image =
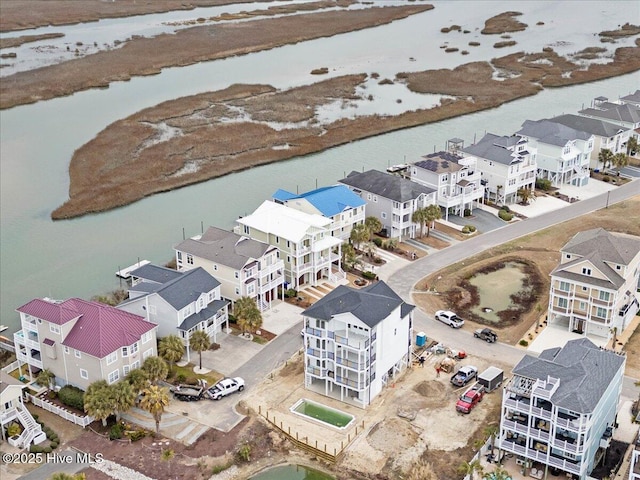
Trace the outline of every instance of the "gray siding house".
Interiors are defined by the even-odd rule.
[[[399,239],[406,238],[415,238],[419,225],[411,221],[411,217],[416,210],[427,206],[436,204],[436,190],[398,176],[374,170],[370,170],[362,173],[353,171],[345,178],[340,181],[367,202],[366,211],[366,216],[376,216],[381,222],[386,236]]]

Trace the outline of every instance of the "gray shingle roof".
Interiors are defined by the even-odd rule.
[[[634,93],[624,96],[623,96],[619,99],[624,103],[632,103],[638,105],[640,105],[640,90],[636,90]]]
[[[610,103],[600,104],[598,109],[590,108],[585,109],[578,112],[581,115],[607,119],[613,121],[619,121],[636,124],[640,122],[640,107],[630,104],[624,104],[622,105]]]
[[[464,157],[448,152],[442,151],[422,156],[423,160],[418,161],[413,164],[416,166],[436,173],[457,171],[464,168],[457,162]]]
[[[223,230],[216,227],[209,227],[199,240],[187,239],[176,246],[175,249],[237,270],[241,269],[249,262],[253,259],[259,259],[272,247],[268,244],[239,235],[235,233]]]
[[[602,137],[612,137],[625,130],[618,125],[598,119],[570,114],[567,114],[553,117],[550,121],[562,124],[568,127]]]
[[[427,195],[432,193],[436,190],[434,190],[398,176],[385,173],[375,170],[370,170],[362,173],[353,171],[345,178],[339,181],[340,183],[386,198],[399,202],[403,202],[416,199],[423,194]]]
[[[522,128],[516,134],[529,137],[534,138],[543,143],[559,146],[564,146],[569,142],[577,139],[582,140],[588,140],[592,134],[569,127],[561,123],[554,122],[549,120],[544,119],[536,121],[527,120],[522,124]]]
[[[202,322],[205,322],[216,315],[220,309],[224,308],[224,306],[229,304],[230,302],[226,300],[218,299],[210,303],[206,308],[202,309],[197,313],[192,314],[183,321],[177,329],[187,331]]]
[[[610,351],[602,350],[586,338],[570,341],[560,349],[556,348],[543,351],[537,359],[527,355],[513,368],[513,373],[527,378],[545,380],[549,377],[559,378],[560,382],[559,386],[550,399],[556,406],[580,413],[592,413],[608,388],[611,382],[625,362],[625,357]]]
[[[350,312],[364,323],[370,327],[374,327],[381,321],[388,317],[391,312],[401,305],[401,313],[403,317],[416,307],[406,303],[385,283],[380,281],[361,289],[354,289],[341,285],[302,313],[306,316],[323,320],[331,320],[334,315]]]
[[[482,139],[475,144],[465,148],[461,149],[461,151],[479,158],[497,162],[506,165],[510,165],[516,163],[521,162],[522,158],[516,153],[510,149],[522,141],[521,137],[501,137],[490,133],[485,135]]]
[[[146,281],[162,284],[181,276],[181,272],[171,269],[150,263],[131,271],[131,276],[142,279]]]

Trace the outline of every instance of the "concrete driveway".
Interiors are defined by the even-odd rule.
[[[482,206],[482,207],[474,209],[472,217],[463,217],[456,215],[449,215],[449,221],[460,226],[471,225],[475,226],[479,233],[485,233],[508,225],[496,215],[498,210],[490,207]]]

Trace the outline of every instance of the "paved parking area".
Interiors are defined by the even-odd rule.
[[[474,209],[472,217],[461,217],[457,215],[449,215],[449,222],[453,223],[460,226],[471,225],[475,226],[480,233],[484,233],[508,225],[496,215],[498,210],[492,207],[483,205]]]

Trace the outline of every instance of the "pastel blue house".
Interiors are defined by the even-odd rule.
[[[583,480],[587,479],[608,448],[616,425],[617,409],[621,392],[626,358],[612,351],[602,350],[586,338],[570,341],[562,348],[557,347],[545,350],[537,358],[527,354],[513,369],[513,376],[504,388],[499,439],[499,449],[518,455],[517,463],[529,469],[554,475],[560,474]]]
[[[320,188],[301,194],[296,194],[280,189],[273,194],[273,201],[291,208],[310,214],[316,214],[331,219],[332,223],[327,227],[331,232],[331,236],[344,240],[348,239],[354,225],[364,222],[366,201],[352,191],[344,185],[335,185]]]

